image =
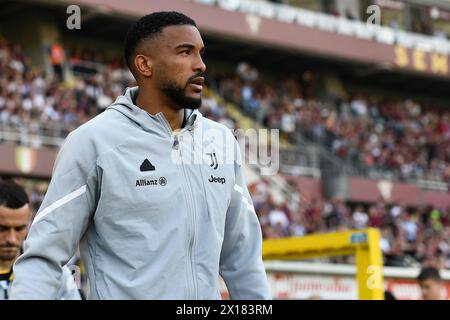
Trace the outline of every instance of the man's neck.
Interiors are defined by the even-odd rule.
[[[15,259],[11,260],[0,260],[0,273],[8,273],[10,271],[15,260]]]
[[[136,105],[138,106],[152,115],[155,115],[161,111],[168,122],[173,132],[174,131],[180,129],[182,125],[184,117],[184,109],[176,110],[175,108],[171,107],[166,97],[163,96],[162,93],[150,93],[150,91],[145,91],[139,90],[136,100]]]

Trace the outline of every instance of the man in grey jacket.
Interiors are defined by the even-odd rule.
[[[260,226],[242,174],[242,163],[238,145],[232,133],[224,126],[203,117],[199,111],[205,66],[202,60],[204,44],[194,21],[179,12],[157,12],[143,17],[130,28],[125,41],[125,59],[139,86],[129,89],[101,114],[72,132],[66,140],[57,157],[48,191],[25,242],[25,250],[14,265],[15,278],[11,292],[12,299],[55,299],[63,267],[76,251],[78,244],[88,274],[90,299],[221,299],[217,283],[219,274],[224,279],[232,299],[270,299],[268,283],[261,255],[262,239]]]

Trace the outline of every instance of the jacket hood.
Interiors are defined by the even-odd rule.
[[[118,96],[114,103],[109,106],[106,110],[113,109],[121,113],[140,126],[144,131],[154,131],[155,127],[155,124],[161,127],[170,134],[172,134],[172,130],[167,120],[162,112],[159,112],[154,115],[151,114],[139,107],[135,105],[133,101],[137,96],[140,87],[135,87],[127,88],[124,94],[120,96]],[[197,123],[202,116],[198,110],[188,109],[184,109],[185,128],[193,127]]]

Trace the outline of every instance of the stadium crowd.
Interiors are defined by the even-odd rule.
[[[275,85],[262,81],[257,70],[246,63],[241,63],[232,75],[214,75],[207,80],[211,88],[225,99],[241,107],[243,112],[253,117],[261,124],[271,128],[280,128],[289,138],[299,131],[307,138],[320,143],[342,158],[365,166],[398,172],[404,177],[426,177],[450,182],[450,113],[432,109],[411,100],[387,99],[376,100],[370,97],[358,95],[334,103],[321,101],[317,95],[317,74],[310,72],[303,73],[300,78],[289,78]],[[363,206],[351,206],[338,199],[323,201],[316,199],[304,199],[298,211],[290,211],[288,204],[275,204],[270,195],[270,186],[265,179],[249,188],[266,238],[293,236],[353,228],[376,227],[382,230],[382,248],[388,265],[408,265],[412,263],[433,264],[450,269],[450,208],[407,208],[382,202]],[[65,137],[69,132],[104,110],[126,87],[135,84],[130,74],[118,64],[104,64],[99,72],[81,77],[74,77],[62,82],[46,73],[42,68],[32,66],[31,60],[18,45],[12,45],[0,36],[0,130],[13,130],[41,136]],[[205,94],[201,111],[204,115],[233,129],[237,125],[236,121],[228,116],[226,106],[215,99],[213,95]],[[29,186],[29,190],[35,212],[42,201],[46,189],[41,186]],[[71,53],[71,61],[83,61],[77,53]]]
[[[424,179],[442,181],[450,183],[450,111],[419,104],[411,99],[389,98],[377,99],[373,96],[367,96],[359,94],[348,94],[348,98],[320,99],[317,94],[319,75],[308,71],[297,77],[288,78],[277,83],[269,83],[258,79],[258,72],[246,63],[241,63],[234,74],[218,76],[216,85],[220,94],[226,99],[240,106],[243,111],[264,125],[271,128],[280,128],[285,134],[292,135],[298,132],[311,141],[321,144],[338,156],[361,170],[394,173],[396,177],[403,180],[412,179]]]
[[[264,238],[278,238],[294,236],[301,236],[313,233],[322,233],[372,227],[380,229],[382,234],[381,244],[386,266],[411,266],[424,265],[450,269],[450,208],[435,208],[430,206],[426,207],[411,208],[386,202],[380,199],[376,204],[349,204],[337,198],[328,201],[301,195],[302,205],[296,210],[292,210],[287,203],[275,203],[270,193],[270,185],[267,180],[263,179],[249,187],[249,188],[262,229]],[[341,262],[346,262],[346,260],[337,259]]]
[[[25,132],[36,135],[54,137],[65,137],[68,133],[100,112],[112,102],[114,97],[120,95],[125,87],[131,85],[132,80],[124,70],[116,66],[110,65],[105,65],[101,72],[83,78],[79,77],[70,79],[65,82],[60,82],[58,77],[52,77],[40,66],[32,66],[31,59],[27,56],[19,45],[13,45],[9,43],[5,39],[0,37],[0,126],[5,130],[20,132]],[[35,141],[38,146],[43,142]]]
[[[389,98],[377,100],[357,94],[336,102],[326,102],[315,95],[317,83],[315,74],[306,71],[300,79],[293,78],[281,81],[278,85],[265,83],[258,79],[258,72],[245,63],[241,63],[232,75],[213,79],[218,92],[227,100],[235,103],[261,123],[271,128],[279,128],[285,133],[291,135],[299,131],[312,141],[321,143],[341,158],[351,162],[354,166],[386,172],[395,172],[401,179],[416,178],[444,181],[450,183],[450,112],[433,109],[413,101]],[[48,77],[40,67],[32,68],[30,60],[17,45],[10,45],[4,40],[0,40],[0,125],[11,130],[21,131],[26,130],[32,134],[64,137],[71,131],[103,110],[128,86],[133,85],[133,80],[128,72],[116,65],[106,65],[99,73],[73,79],[69,85],[62,85],[54,78]],[[209,96],[204,103],[205,114],[234,129],[235,123],[227,116],[226,108]]]

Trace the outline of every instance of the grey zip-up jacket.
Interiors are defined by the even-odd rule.
[[[133,104],[138,88],[130,88],[102,113],[75,130],[68,136],[57,157],[48,191],[34,221],[24,245],[24,253],[17,260],[14,266],[15,279],[11,289],[11,299],[54,299],[59,287],[62,269],[75,252],[79,243],[81,256],[86,268],[90,286],[88,299],[220,299],[217,276],[222,275],[232,299],[270,299],[269,287],[262,259],[262,238],[260,226],[242,174],[239,146],[231,131],[224,126],[203,117],[198,110],[185,113],[186,125],[175,136],[162,113],[151,115]]]

